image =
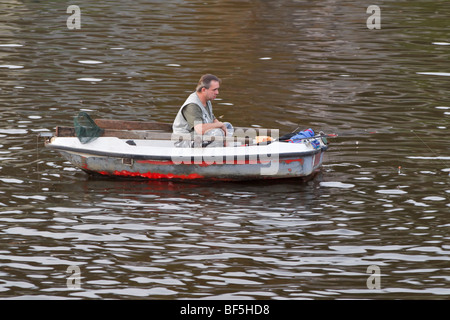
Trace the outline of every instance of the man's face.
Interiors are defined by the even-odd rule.
[[[205,96],[207,101],[211,101],[215,99],[219,93],[219,89],[220,85],[218,81],[213,80],[210,82],[210,86],[209,89],[206,89],[205,87]]]

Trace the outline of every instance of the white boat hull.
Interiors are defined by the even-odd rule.
[[[90,143],[83,144],[75,137],[52,137],[45,145],[60,152],[62,156],[75,166],[90,174],[114,177],[166,180],[249,180],[291,178],[306,177],[310,176],[321,167],[324,153],[327,149],[327,145],[319,138],[320,146],[314,146],[306,140],[302,143],[274,142],[266,145],[222,147],[216,148],[175,148],[172,141],[134,139],[130,145],[130,140],[113,137],[101,137]]]

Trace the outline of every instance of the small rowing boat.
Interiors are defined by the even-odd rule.
[[[46,147],[57,151],[74,166],[89,174],[113,177],[167,180],[212,180],[229,181],[309,177],[321,167],[324,154],[328,147],[324,134],[303,139],[297,143],[279,141],[278,129],[248,128],[237,127],[232,137],[182,136],[172,134],[172,124],[155,122],[96,119],[94,124],[101,129],[101,134],[91,141],[84,143],[74,127],[57,127],[55,133],[47,137],[45,143]],[[185,148],[175,147],[174,143],[185,139],[194,139],[194,141],[222,141],[220,147],[202,147],[202,143],[196,144],[200,147]]]

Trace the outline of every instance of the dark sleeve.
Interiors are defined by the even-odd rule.
[[[203,123],[202,112],[199,106],[194,103],[190,103],[192,104],[189,104],[183,108],[182,113],[189,125],[189,130],[193,130],[194,124],[195,122]]]

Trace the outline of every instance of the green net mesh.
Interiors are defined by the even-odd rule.
[[[96,139],[104,133],[104,130],[96,125],[96,124],[89,115],[85,112],[81,112],[76,116],[74,118],[74,126],[76,135],[80,141],[80,142],[84,144],[92,141]]]

